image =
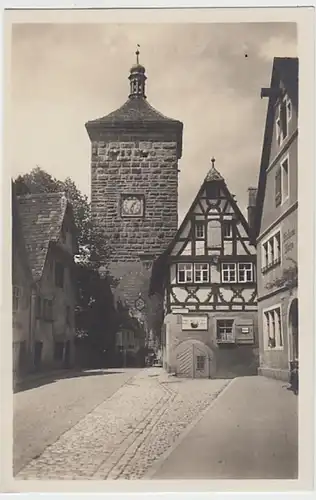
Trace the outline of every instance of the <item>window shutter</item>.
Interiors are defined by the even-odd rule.
[[[208,243],[208,247],[211,248],[221,248],[222,244],[222,230],[220,221],[216,220],[212,220],[208,222],[208,237],[207,235]]]
[[[254,324],[253,319],[247,319],[240,317],[241,318],[236,318],[235,323],[234,321],[236,342],[240,344],[252,344],[254,341]]]
[[[281,168],[278,168],[278,169],[275,175],[275,200],[276,206],[280,205],[281,201]]]

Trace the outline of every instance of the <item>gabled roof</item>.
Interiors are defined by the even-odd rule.
[[[248,223],[242,213],[237,203],[227,187],[225,180],[214,166],[214,161],[212,159],[212,166],[205,178],[198,192],[184,218],[174,237],[166,249],[156,260],[153,266],[152,273],[152,278],[150,288],[150,293],[153,294],[157,289],[161,289],[162,285],[163,275],[161,268],[166,266],[168,258],[178,238],[188,221],[189,221],[190,215],[198,201],[201,195],[205,189],[207,184],[214,182],[218,183],[221,189],[229,201],[238,219],[244,227],[246,234],[250,237],[250,231]],[[157,287],[155,283],[159,283]]]
[[[274,116],[274,109],[275,97],[269,97],[266,119],[260,168],[256,204],[256,211],[254,229],[254,237],[257,238],[259,236],[265,192],[266,180],[266,171],[269,165],[270,157],[270,152],[273,134]],[[274,58],[271,79],[270,88],[278,89],[280,85],[280,82],[282,82],[291,100],[293,108],[298,112],[298,88],[299,66],[299,62],[298,58]]]
[[[12,250],[16,247],[18,248],[19,252],[18,252],[28,279],[32,282],[32,275],[29,260],[22,228],[22,225],[19,212],[19,203],[15,193],[14,186],[12,182],[11,187],[11,201],[12,223]]]
[[[66,211],[69,205],[65,193],[41,193],[39,194],[30,194],[18,197],[19,211],[27,252],[33,277],[36,281],[41,278],[50,242],[57,242],[59,238]]]

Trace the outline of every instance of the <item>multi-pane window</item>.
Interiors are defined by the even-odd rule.
[[[194,281],[198,283],[202,283],[209,282],[209,265],[204,263],[202,264],[199,263],[194,265]]]
[[[223,224],[223,234],[224,238],[231,238],[232,236],[232,226],[231,222],[227,221],[224,221]]]
[[[262,244],[262,270],[263,272],[267,270],[274,265],[278,265],[281,261],[281,237],[280,230],[272,236]]]
[[[178,283],[192,283],[193,281],[193,264],[181,263],[178,264],[177,273]]]
[[[227,283],[235,283],[237,280],[237,269],[236,271],[237,266],[236,263],[223,263],[222,266],[222,282]]]
[[[205,226],[204,222],[200,221],[199,221],[195,223],[195,235],[196,239],[204,239],[205,237]]]
[[[57,287],[63,288],[64,284],[64,267],[62,263],[58,262],[56,262],[55,265],[55,283]]]
[[[178,263],[178,283],[192,283],[193,281],[199,283],[205,283],[209,282],[209,265],[205,263],[187,264],[189,263]]]
[[[254,278],[253,267],[253,263],[222,263],[222,283],[234,283],[238,282],[242,283],[253,282]]]
[[[253,264],[251,263],[238,263],[238,282],[252,282],[253,280]]]
[[[272,309],[264,311],[263,314],[264,329],[265,341],[266,347],[270,349],[279,348],[283,348],[283,338],[281,316],[281,309],[279,306]]]
[[[203,371],[205,368],[205,356],[199,355],[198,354],[196,361],[196,369],[199,371]]]
[[[220,319],[222,320],[217,320],[217,340],[220,342],[234,342],[235,339],[234,334],[233,328],[234,320],[228,319]]]
[[[13,312],[17,312],[20,307],[21,303],[22,290],[21,287],[17,286],[13,286],[12,295],[12,300],[13,300],[12,304],[12,308]]]

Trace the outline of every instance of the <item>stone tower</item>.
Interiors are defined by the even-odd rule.
[[[139,51],[136,55],[137,59],[130,71],[130,93],[127,100],[120,108],[106,116],[86,123],[86,128],[92,144],[91,159],[91,200],[93,216],[111,249],[110,262],[102,263],[108,267],[111,274],[119,281],[114,291],[115,298],[127,306],[131,315],[137,318],[139,324],[147,335],[151,332],[155,333],[162,314],[162,298],[157,296],[149,298],[148,294],[152,263],[166,248],[176,233],[178,221],[178,161],[181,157],[183,124],[179,121],[168,118],[156,110],[148,102],[145,94],[146,70],[139,62]]]

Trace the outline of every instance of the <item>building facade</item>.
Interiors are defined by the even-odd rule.
[[[182,153],[182,122],[165,117],[148,103],[145,93],[145,68],[139,63],[137,51],[137,63],[130,69],[130,93],[126,102],[117,110],[104,117],[85,123],[91,142],[91,196],[92,214],[96,224],[103,234],[105,243],[109,245],[110,255],[107,261],[103,263],[117,282],[113,292],[116,302],[120,301],[128,309],[131,316],[136,319],[147,336],[152,332],[160,330],[163,312],[161,298],[158,294],[149,298],[148,294],[152,263],[156,257],[164,251],[177,231],[178,217],[178,162]]]
[[[255,227],[255,235],[257,243],[257,260],[258,306],[260,353],[260,374],[287,380],[291,361],[298,359],[298,302],[297,235],[298,231],[297,222],[298,198],[297,186],[298,168],[297,158],[298,138],[298,58],[274,58],[270,88],[261,89],[261,96],[268,98],[267,113],[258,188]]]
[[[13,379],[14,383],[22,378],[32,367],[32,357],[31,355],[33,342],[31,324],[31,300],[33,288],[33,279],[26,250],[18,206],[18,201],[12,188],[12,343],[12,347]]]
[[[256,249],[250,240],[249,227],[234,198],[229,191],[223,178],[216,169],[212,158],[212,166],[179,229],[164,255],[157,263],[156,277],[165,270],[165,323],[163,345],[163,362],[165,369],[180,376],[199,377],[227,377],[257,373],[257,301],[256,278]]]
[[[28,330],[28,335],[31,340],[29,347],[29,371],[53,368],[69,367],[73,365],[75,331],[74,314],[76,299],[76,290],[74,272],[74,255],[77,251],[76,234],[71,206],[63,193],[43,193],[18,196],[18,211],[21,223],[29,265],[32,275],[32,290],[30,296],[30,305],[25,317],[25,324]]]

